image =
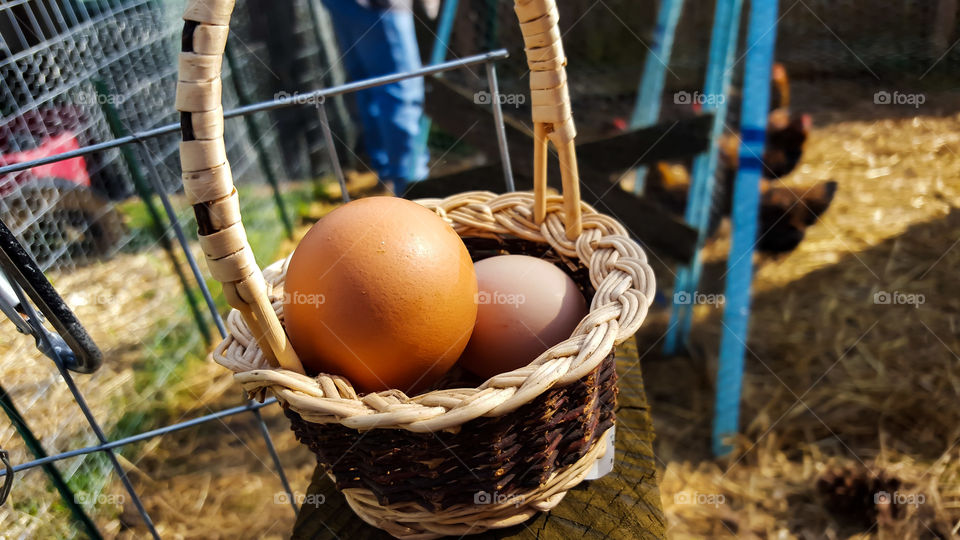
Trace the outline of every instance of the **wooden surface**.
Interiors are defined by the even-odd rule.
[[[477,535],[471,538],[560,539],[649,539],[665,538],[665,524],[656,477],[652,443],[654,434],[647,406],[635,342],[631,339],[616,350],[620,392],[617,415],[616,463],[612,472],[601,479],[585,482],[567,494],[563,501],[548,514],[540,514],[521,525]],[[366,524],[354,515],[343,498],[318,468],[308,489],[292,537],[299,539],[355,538],[384,539],[391,538],[381,531]],[[298,479],[291,479],[296,487]]]

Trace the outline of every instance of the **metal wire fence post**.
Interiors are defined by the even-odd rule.
[[[285,232],[288,239],[293,239],[293,224],[284,200],[280,191],[279,182],[274,173],[272,164],[263,146],[261,133],[253,117],[245,114],[244,119],[260,164],[262,171],[270,186],[277,209],[278,214],[284,227]],[[249,105],[251,101],[242,85],[240,71],[232,49],[231,42],[227,41],[224,54],[231,73],[231,79],[240,105]]]
[[[212,337],[206,322],[201,314],[198,302],[176,255],[159,212],[153,202],[153,191],[163,193],[162,189],[151,189],[132,151],[127,147],[121,147],[121,154],[126,162],[138,194],[143,201],[151,220],[155,236],[168,256],[172,266],[182,286],[189,308],[198,328],[207,344],[212,343]],[[93,83],[97,93],[102,99],[98,99],[114,137],[119,137],[127,135],[126,130],[120,121],[118,112],[109,97],[109,91],[103,81],[94,79]],[[170,224],[176,224],[175,219],[171,219]]]
[[[35,337],[45,346],[60,373],[84,416],[88,424],[101,444],[106,444],[108,440],[69,372],[66,368],[58,350],[53,345],[43,328],[37,313],[18,285],[13,287],[33,328]],[[142,502],[112,449],[104,450],[114,469],[131,498],[133,503],[152,536],[156,540],[161,539],[153,523]]]
[[[334,140],[330,126],[325,104],[325,99],[322,98],[317,101],[316,107],[319,113],[322,130],[330,161],[341,190],[341,198],[343,202],[350,202],[350,197],[347,188],[346,181],[340,163]]]
[[[511,192],[515,191],[515,187],[505,130],[503,122],[502,105],[501,107],[498,81],[495,66],[492,61],[488,61],[485,65],[492,105],[499,150],[507,191]]]
[[[695,158],[684,220],[699,231],[692,262],[678,268],[674,288],[674,298],[682,297],[692,299],[699,282],[701,265],[700,252],[706,240],[709,223],[709,214],[715,182],[714,177],[719,155],[718,140],[724,128],[727,108],[726,97],[732,74],[732,67],[737,46],[742,0],[718,0],[716,5],[704,94],[713,98],[706,103],[704,109],[714,113],[710,136],[711,144],[708,150]],[[672,301],[670,319],[664,344],[664,353],[674,354],[684,347],[692,323],[693,302],[682,302]]]
[[[87,513],[77,502],[76,497],[58,469],[52,464],[42,464],[44,472],[59,494],[70,513],[89,537],[96,540],[102,538],[101,534]],[[11,397],[4,388],[0,385],[0,406],[4,411],[34,457],[38,459],[48,457],[41,443],[34,434],[16,407]]]

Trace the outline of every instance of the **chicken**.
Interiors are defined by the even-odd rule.
[[[773,65],[771,76],[771,109],[768,119],[760,185],[761,196],[759,220],[758,250],[778,254],[794,249],[804,237],[806,228],[816,222],[829,206],[837,189],[836,181],[819,182],[800,197],[788,188],[773,186],[774,182],[793,171],[801,159],[804,145],[812,128],[812,120],[809,114],[794,114],[789,111],[790,91],[786,69],[779,63]],[[724,216],[731,215],[733,190],[739,165],[740,137],[736,132],[730,131],[720,137],[714,192],[709,213],[708,234],[713,234]],[[646,194],[676,215],[684,216],[690,184],[690,173],[683,165],[661,162],[652,167],[647,176]]]
[[[779,109],[771,113],[763,159],[762,177],[764,182],[778,179],[792,172],[801,159],[803,146],[808,136],[811,126],[810,116],[805,114],[789,117],[786,111]],[[740,140],[737,134],[727,133],[720,138],[715,188],[707,232],[713,233],[723,217],[730,214],[733,188],[738,169]],[[648,173],[645,193],[674,214],[682,216],[685,210],[690,181],[688,169],[682,165],[674,163],[658,162]]]
[[[783,108],[789,108],[790,104],[790,94],[789,81],[786,69],[781,63],[775,62],[772,67],[771,74],[771,82],[770,111]]]
[[[758,218],[758,233],[757,250],[767,253],[782,253],[791,251],[796,248],[805,236],[806,229],[813,225],[829,207],[837,190],[837,183],[833,180],[818,183],[808,189],[793,189],[776,185],[770,179],[761,179],[759,188],[761,193]],[[678,165],[659,164],[655,170],[651,170],[651,175],[668,176],[667,185],[660,184],[655,193],[657,202],[679,217],[684,214],[690,184],[682,179],[689,179],[686,169]],[[729,217],[732,207],[732,182],[728,185],[716,182],[714,199],[709,210],[708,235],[713,235],[725,215]]]
[[[782,253],[791,251],[796,248],[803,239],[807,228],[815,223],[831,204],[837,189],[837,183],[833,180],[819,183],[799,194],[795,191],[785,187],[771,187],[771,182],[761,182],[761,198],[757,250],[768,253]]]
[[[788,110],[778,109],[771,112],[768,118],[765,146],[763,156],[763,177],[769,179],[778,179],[792,172],[802,157],[803,148],[812,127],[812,120],[809,114],[799,114],[791,115]],[[738,133],[726,132],[720,139],[718,168],[722,170],[720,174],[720,178],[726,178],[738,168],[740,139]]]
[[[763,158],[764,170],[763,174],[765,178],[777,179],[787,175],[796,167],[802,155],[804,145],[812,127],[812,120],[809,114],[790,114],[786,109],[777,109],[770,113],[768,120],[766,143]]]
[[[791,95],[788,75],[785,67],[779,63],[774,63],[771,70],[770,93],[768,113],[778,109],[790,110],[791,105]],[[741,117],[742,96],[738,89],[732,89],[727,96],[727,123],[735,128]],[[700,112],[698,108],[694,106],[695,112]]]
[[[765,178],[776,179],[787,175],[793,170],[799,161],[807,138],[812,127],[812,120],[809,114],[790,113],[790,90],[787,72],[782,64],[774,63],[771,72],[771,85],[770,104],[766,132],[766,142],[763,158]],[[735,129],[721,136],[719,165],[736,170],[739,150],[739,138]],[[739,119],[739,112],[731,110],[729,116],[734,122]]]

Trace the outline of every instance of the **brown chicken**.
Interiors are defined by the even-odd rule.
[[[784,109],[776,109],[769,114],[764,152],[762,157],[763,165],[762,176],[767,179],[778,179],[792,172],[802,157],[803,148],[812,127],[812,120],[809,114],[792,114]],[[738,167],[740,140],[738,133],[728,132],[721,136],[719,143],[718,173],[720,179],[734,175]]]
[[[784,253],[794,250],[803,239],[807,228],[814,224],[830,205],[836,192],[837,182],[831,181],[821,182],[800,193],[787,187],[771,187],[770,181],[761,181],[761,200],[759,218],[759,230],[757,245],[759,251],[770,253]]]
[[[811,116],[807,114],[791,114],[789,110],[790,92],[786,69],[779,63],[773,65],[771,79],[771,110],[768,119],[765,149],[762,158],[763,167],[760,187],[761,193],[758,246],[761,251],[778,253],[793,250],[804,237],[805,231],[829,206],[838,187],[835,181],[820,182],[800,196],[786,187],[773,187],[772,182],[792,172],[799,162],[812,126]],[[734,132],[727,132],[719,141],[719,153],[714,192],[709,215],[708,232],[712,235],[724,216],[729,216],[731,211],[733,188],[739,164],[740,137]],[[684,214],[690,183],[690,176],[687,168],[681,165],[661,162],[651,169],[647,177],[646,194],[679,217]]]
[[[768,253],[782,253],[794,250],[804,238],[806,231],[829,208],[837,189],[837,183],[833,180],[818,183],[808,189],[800,188],[795,190],[787,187],[777,186],[769,179],[761,178],[760,183],[760,200],[757,250]],[[684,215],[689,187],[689,175],[682,165],[660,164],[649,173],[666,179],[669,184],[658,189],[657,202],[679,217]],[[732,183],[728,186],[715,185],[716,191],[725,190],[720,197],[715,197],[709,214],[708,233],[713,234],[724,216],[729,216],[732,208]]]
[[[786,69],[781,63],[775,62],[772,67],[771,76],[771,86],[770,109],[773,110],[790,107],[790,92],[789,81]]]

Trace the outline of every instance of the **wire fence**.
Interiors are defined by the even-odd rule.
[[[109,360],[97,374],[76,380],[81,391],[98,397],[89,404],[109,437],[120,438],[153,426],[151,403],[167,401],[187,366],[200,362],[211,339],[213,320],[203,311],[201,295],[185,258],[176,249],[176,227],[192,242],[196,228],[192,210],[182,198],[176,132],[126,146],[0,176],[0,217],[58,287]],[[34,160],[178,121],[173,106],[183,1],[125,0],[69,1],[28,0],[0,3],[0,166]],[[3,320],[0,347],[1,391],[47,452],[97,444],[98,438],[85,424],[57,369],[35,349],[34,343]],[[266,217],[257,229],[257,256],[271,258],[283,234],[263,168],[271,165],[280,178],[291,178],[280,160],[264,165],[263,155],[280,155],[276,124],[267,113],[227,121],[227,150],[239,189],[244,190],[244,213]],[[259,99],[273,96],[275,84],[263,70],[268,57],[265,37],[251,34],[250,13],[258,7],[239,1],[231,38],[235,62],[223,64],[224,108],[241,105],[239,90]],[[56,493],[49,493],[44,475],[38,468],[21,477],[13,502],[0,509],[4,530],[16,535],[69,537],[76,534]],[[103,456],[82,454],[64,461],[59,467],[64,479],[82,498],[81,505],[94,512],[109,488],[111,464]],[[12,462],[22,463],[37,457],[13,422],[0,422],[0,447],[10,452]],[[307,16],[308,1],[296,2],[303,40],[315,44],[300,51],[314,74],[319,73],[317,35]],[[175,221],[168,218],[162,205],[170,204]],[[235,80],[231,66],[243,75]]]
[[[890,85],[959,87],[952,74],[960,67],[960,55],[957,4],[954,0],[896,0],[879,4],[860,0],[781,0],[775,59],[785,65],[797,87],[797,103],[842,99],[823,92],[823,85],[852,80],[868,81],[879,89]],[[558,3],[560,25],[569,66],[568,84],[577,114],[578,130],[586,137],[595,138],[607,135],[632,116],[644,60],[652,41],[659,2],[634,2],[623,0],[571,0]],[[499,67],[504,94],[524,94],[527,83],[522,39],[511,3],[482,0],[461,0],[451,37],[448,57],[457,57],[501,47],[510,51],[512,57]],[[714,8],[713,2],[686,2],[680,16],[667,75],[662,116],[669,119],[689,112],[669,98],[677,91],[691,92],[703,88]],[[466,86],[482,90],[482,81],[458,73],[456,80]],[[528,117],[527,104],[519,104],[515,113],[520,119]],[[737,87],[742,68],[742,56],[734,80]],[[740,51],[745,39],[745,23],[741,24]]]
[[[3,33],[7,56],[1,63],[4,120],[0,128],[0,146],[7,164],[99,142],[116,136],[104,109],[113,109],[124,129],[137,132],[174,120],[171,108],[176,74],[176,54],[179,38],[177,21],[183,3],[136,0],[129,2],[69,2],[61,4],[33,0],[0,7],[0,18],[8,21]],[[44,270],[56,267],[71,267],[95,257],[107,256],[121,249],[136,236],[124,230],[114,204],[137,194],[132,168],[139,168],[150,184],[171,193],[179,188],[176,137],[167,137],[134,147],[132,159],[124,160],[119,149],[73,161],[72,166],[28,171],[0,178],[0,215],[18,235]],[[236,161],[237,176],[244,180],[255,156],[247,137],[232,138],[229,152]],[[236,95],[225,84],[225,104],[236,104]],[[269,133],[264,144],[269,145],[277,135]],[[229,68],[224,81],[229,83]]]
[[[121,125],[134,132],[170,122],[180,2],[158,2],[154,0],[49,2],[45,0],[26,0],[0,5],[0,65],[3,121],[0,125],[0,150],[6,163],[89,144],[114,136],[103,107],[115,107]],[[956,12],[949,1],[902,0],[886,3],[882,11],[860,1],[783,0],[776,55],[795,80],[864,77],[940,80],[959,66],[960,48],[954,48]],[[44,268],[67,267],[120,250],[132,239],[113,206],[137,193],[129,161],[116,150],[52,170],[25,172],[0,179],[0,214]],[[651,40],[657,5],[653,2],[573,0],[559,5],[566,50],[569,57],[571,94],[590,115],[582,115],[585,135],[600,136],[632,113],[642,58]],[[233,31],[241,79],[249,99],[268,99],[281,90],[291,92],[344,82],[337,65],[328,17],[317,1],[300,0],[278,7],[256,0],[238,4]],[[241,182],[264,180],[254,143],[282,158],[270,166],[284,178],[317,177],[328,171],[317,114],[258,115],[260,142],[241,135],[230,139],[234,169]],[[500,69],[504,93],[522,94],[526,89],[522,42],[510,2],[464,0],[459,7],[448,55],[455,58],[504,46],[514,54]],[[712,11],[708,6],[686,6],[678,26],[666,94],[702,87]],[[134,147],[134,161],[150,182],[171,193],[179,189],[174,136]],[[351,150],[356,139],[341,103],[333,119]],[[224,69],[225,104],[240,103],[227,65]],[[293,31],[282,40],[272,38],[267,28],[287,20]],[[249,135],[243,120],[232,120],[231,132]],[[250,12],[264,13],[268,24],[250,24]],[[421,47],[427,49],[434,36],[421,28]],[[463,83],[482,89],[482,80],[464,77]],[[95,82],[102,81],[108,94],[98,93]],[[289,139],[277,145],[278,131]]]

